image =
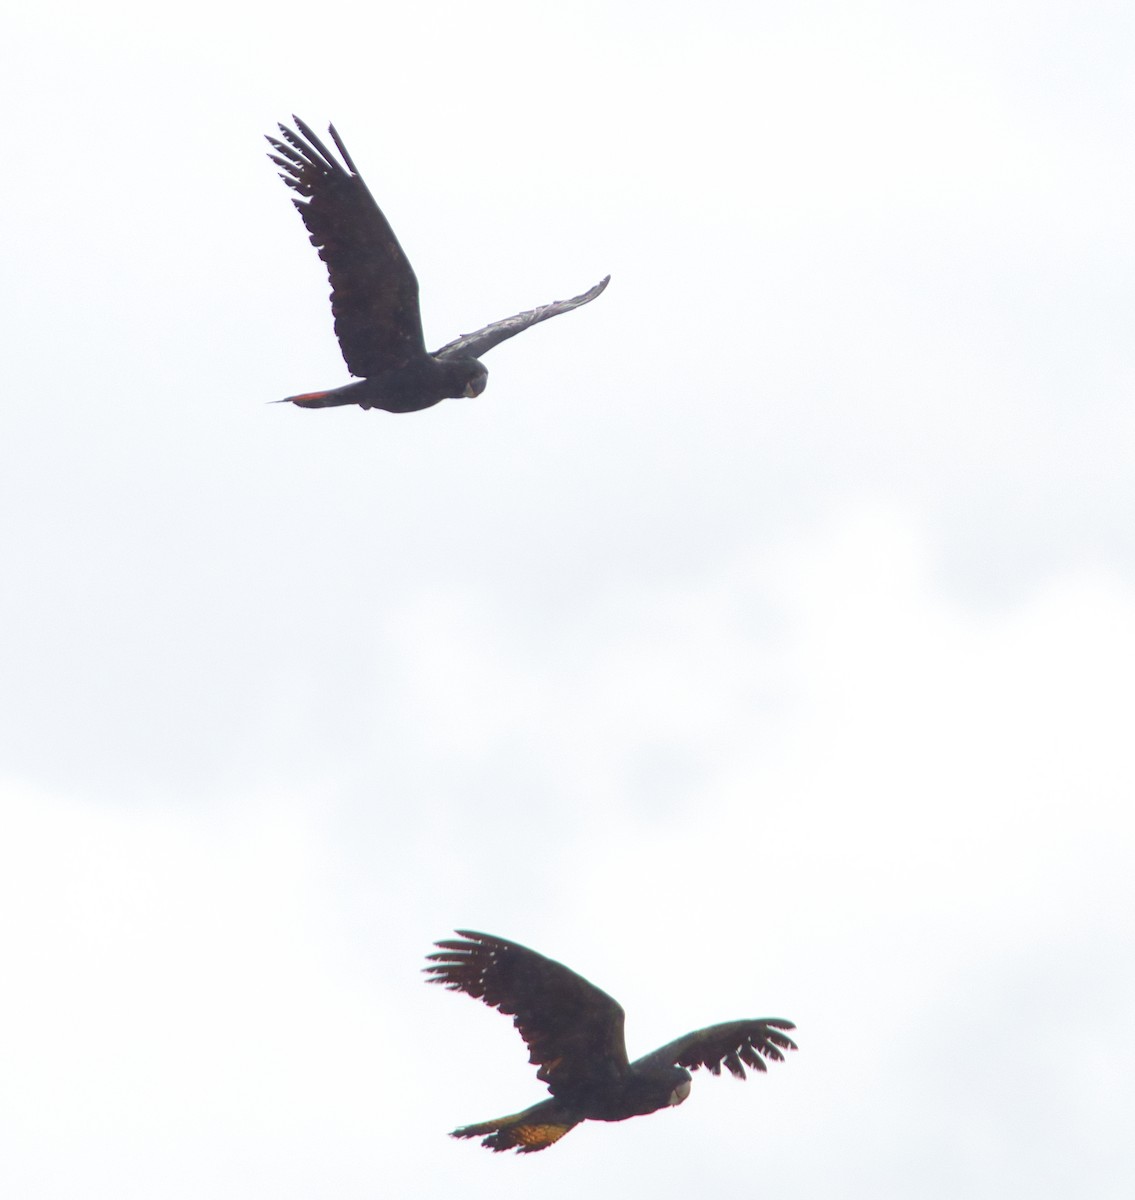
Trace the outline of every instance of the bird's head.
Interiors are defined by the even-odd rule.
[[[483,366],[478,362],[478,372],[470,377],[463,394],[467,396],[480,396],[481,392],[485,390],[485,386],[488,382],[488,373]]]
[[[654,1076],[656,1086],[660,1086],[661,1096],[668,1096],[666,1103],[671,1106],[681,1103],[690,1093],[690,1073],[683,1067],[662,1067],[659,1073]]]
[[[630,1076],[625,1082],[622,1090],[620,1103],[626,1106],[623,1115],[642,1115],[679,1105],[688,1097],[691,1087],[691,1076],[688,1071],[675,1065],[663,1065],[638,1068],[632,1064]],[[614,1119],[624,1119],[622,1115]]]
[[[430,386],[438,389],[438,398],[476,397],[484,391],[487,381],[488,371],[479,360],[469,357],[440,358],[434,356],[429,359]]]
[[[471,398],[480,395],[485,389],[487,382],[487,369],[477,360],[469,360],[469,370],[462,396]]]
[[[691,1089],[691,1074],[683,1068],[675,1067],[672,1070],[672,1089],[667,1103],[671,1106],[679,1105],[689,1096]]]

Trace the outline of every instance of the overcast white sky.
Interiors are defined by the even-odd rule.
[[[0,586],[0,1193],[19,1198],[244,1198],[728,1196],[1129,1198],[1135,1171],[1135,870],[1135,471],[1135,12],[1128,3],[507,4],[218,4],[179,10],[136,4],[27,6],[0,31],[0,97],[5,111]],[[683,1108],[616,1126],[586,1125],[545,1155],[493,1156],[445,1132],[532,1103],[544,1094],[507,1019],[422,982],[423,955],[455,926],[489,930],[568,962],[625,1004],[632,1055],[714,1020],[770,1015],[797,1021],[801,1052],[745,1085],[700,1074]],[[260,136],[294,111],[321,130],[333,119],[418,269],[428,343],[614,277],[601,300],[493,350],[485,395],[411,415],[267,407],[266,400],[348,381],[332,332],[325,278]]]

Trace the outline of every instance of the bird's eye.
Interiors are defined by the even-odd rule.
[[[690,1081],[683,1081],[672,1091],[669,1102],[672,1107],[680,1104],[689,1096],[691,1089],[691,1085]]]

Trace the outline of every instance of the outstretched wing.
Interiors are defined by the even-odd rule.
[[[706,1066],[714,1076],[719,1074],[723,1065],[737,1078],[746,1078],[744,1065],[762,1072],[767,1069],[764,1060],[784,1061],[784,1050],[796,1050],[796,1044],[782,1031],[796,1028],[791,1021],[770,1018],[727,1022],[689,1033],[637,1060],[632,1065],[632,1069],[680,1066],[691,1070]]]
[[[458,930],[459,940],[438,941],[439,952],[428,955],[431,965],[425,969],[431,981],[465,993],[514,1018],[514,1024],[530,1050],[530,1062],[538,1067],[538,1076],[555,1096],[569,1094],[578,1087],[612,1082],[624,1076],[627,1066],[624,1033],[624,1011],[615,1000],[570,969],[525,947],[480,932]]]
[[[473,333],[464,334],[450,342],[434,353],[435,358],[467,357],[478,358],[499,343],[512,337],[531,326],[589,303],[604,291],[611,276],[607,276],[591,289],[568,300],[556,301],[538,308],[520,313],[493,323]]]
[[[416,276],[393,231],[358,172],[333,126],[328,128],[345,166],[339,162],[303,120],[292,116],[300,135],[280,124],[283,141],[267,137],[276,153],[269,156],[281,169],[283,182],[307,199],[293,200],[328,271],[335,331],[350,373],[366,378],[387,369],[396,368],[425,355]]]

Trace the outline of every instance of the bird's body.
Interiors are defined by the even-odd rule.
[[[690,1033],[633,1062],[628,1062],[623,1035],[624,1011],[611,997],[568,968],[525,947],[486,934],[458,930],[460,939],[438,942],[439,952],[430,955],[429,980],[472,996],[510,1016],[527,1045],[539,1079],[547,1085],[553,1097],[509,1116],[456,1129],[453,1137],[481,1137],[487,1149],[532,1152],[548,1147],[583,1120],[619,1121],[683,1103],[690,1091],[692,1068],[705,1067],[717,1075],[723,1065],[736,1077],[745,1078],[745,1065],[764,1072],[764,1059],[783,1060],[782,1051],[796,1048],[784,1031],[794,1028],[791,1022],[770,1018],[729,1022]]]
[[[335,329],[348,369],[360,381],[338,388],[289,396],[285,400],[309,409],[352,404],[400,413],[422,410],[448,398],[479,395],[484,389],[488,374],[478,356],[530,326],[590,302],[605,289],[609,277],[579,296],[522,312],[455,339],[431,354],[426,351],[421,321],[417,278],[389,223],[371,195],[333,126],[329,131],[342,159],[341,163],[302,120],[294,118],[299,134],[280,124],[283,141],[269,137],[284,182],[303,198],[293,200],[328,271]]]
[[[384,370],[368,377],[330,390],[287,397],[283,402],[290,402],[300,407],[315,408],[357,404],[363,409],[378,408],[394,413],[416,412],[450,398],[478,395],[484,386],[486,373],[474,359],[439,360],[428,356],[405,366]]]

